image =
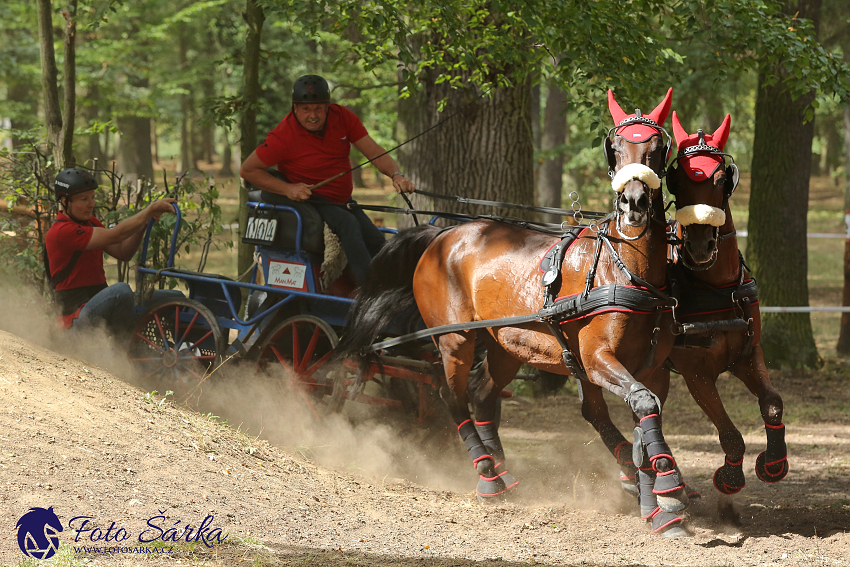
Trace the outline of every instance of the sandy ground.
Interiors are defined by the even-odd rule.
[[[794,406],[786,401],[791,474],[781,483],[769,486],[755,479],[753,464],[765,441],[753,399],[753,418],[741,424],[749,449],[744,465],[748,486],[734,499],[740,525],[720,521],[711,477],[723,458],[712,429],[680,385],[674,385],[665,419],[670,443],[689,483],[704,493],[702,501],[688,510],[687,525],[692,537],[670,540],[654,535],[637,516],[636,503],[618,489],[617,468],[591,428],[580,417],[578,399],[567,393],[543,399],[512,398],[503,407],[503,436],[511,467],[521,484],[511,499],[482,507],[473,496],[476,477],[452,428],[424,427],[393,415],[353,415],[316,424],[274,387],[255,378],[247,366],[223,369],[192,410],[135,385],[119,348],[100,334],[70,344],[50,334],[39,310],[25,303],[3,306],[0,328],[14,327],[18,335],[0,332],[0,564],[17,565],[26,559],[18,548],[16,522],[30,507],[52,508],[62,523],[60,551],[52,560],[27,564],[96,565],[407,565],[539,564],[619,566],[632,565],[850,565],[850,420],[823,421],[810,412],[795,417]],[[181,543],[158,542],[163,554],[103,553],[117,543],[96,540],[112,525],[112,536],[122,527],[128,539],[117,544],[121,548],[139,547],[138,538],[182,536]],[[795,389],[794,403],[816,405],[817,390],[797,377],[780,375],[777,385]],[[201,526],[227,540],[185,543],[187,525],[195,536]],[[846,382],[830,392],[831,404],[850,409]],[[621,401],[609,398],[618,423],[626,423]],[[89,516],[88,531],[74,532],[83,522],[75,516]]]

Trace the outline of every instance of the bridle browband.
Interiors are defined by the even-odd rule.
[[[724,196],[721,210],[725,213],[730,198],[737,187],[739,179],[739,172],[732,155],[724,152],[720,148],[706,144],[704,130],[698,128],[698,144],[681,150],[669,167],[668,171],[682,159],[692,157],[701,152],[706,152],[712,155],[721,157],[721,162],[710,175],[707,175],[705,181],[709,180],[721,165],[726,167],[726,179],[724,185]],[[690,264],[686,259],[684,250],[680,250],[679,257],[684,267],[692,271],[705,271],[712,267],[716,261],[719,247],[722,241],[735,235],[736,231],[723,235],[719,234],[720,226],[713,226],[715,246],[709,261],[697,266]],[[668,176],[668,189],[675,197],[678,190],[678,185],[670,182],[674,177]],[[686,240],[687,225],[681,225],[683,233],[682,243]],[[725,166],[725,157],[731,159],[731,165]]]
[[[662,167],[660,173],[656,172],[662,180],[666,174],[666,163],[671,152],[672,139],[668,132],[663,127],[653,120],[642,115],[640,109],[635,108],[635,116],[625,118],[616,125],[608,130],[603,145],[603,150],[606,160],[609,165],[608,175],[613,179],[614,171],[610,161],[608,152],[610,147],[611,133],[623,127],[635,125],[644,125],[658,130],[658,135],[662,135],[662,140],[666,135],[667,141],[664,147]],[[623,137],[629,143],[636,143],[629,140]]]

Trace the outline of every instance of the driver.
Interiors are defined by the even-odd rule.
[[[292,110],[267,136],[265,140],[242,164],[239,174],[243,179],[258,189],[288,197],[296,201],[307,201],[316,208],[323,220],[339,238],[358,286],[364,282],[372,258],[385,244],[384,236],[361,209],[343,206],[355,202],[352,198],[353,184],[351,172],[350,148],[352,144],[385,175],[391,178],[397,193],[412,193],[416,188],[400,171],[396,161],[386,153],[369,135],[359,118],[345,107],[331,102],[328,82],[319,75],[305,75],[295,81],[292,94]],[[275,165],[289,182],[279,179],[266,170]],[[311,189],[313,185],[347,171],[347,173],[319,188]]]
[[[158,220],[162,214],[175,212],[171,205],[177,201],[171,197],[154,201],[143,210],[112,228],[107,228],[94,216],[96,180],[90,173],[82,169],[70,168],[62,171],[55,177],[54,188],[55,196],[63,208],[45,236],[45,267],[60,313],[57,321],[63,329],[85,327],[102,321],[114,332],[126,329],[134,319],[134,292],[127,283],[117,283],[107,287],[103,263],[103,252],[121,261],[130,261],[138,249],[149,219]],[[155,301],[181,292],[169,290],[156,290],[153,297]]]

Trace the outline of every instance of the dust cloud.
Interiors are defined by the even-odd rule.
[[[420,423],[416,417],[397,408],[387,409],[347,401],[339,413],[318,416],[311,410],[302,393],[291,388],[288,377],[262,375],[250,361],[227,360],[188,395],[176,401],[202,413],[215,415],[252,437],[259,437],[313,462],[378,483],[405,480],[434,489],[471,494],[478,479],[455,428],[435,395],[436,415]],[[501,433],[511,473],[521,482],[511,501],[533,505],[551,505],[619,512],[634,505],[634,500],[620,491],[616,465],[595,432],[581,417],[577,400],[558,412],[553,422],[528,423],[522,417],[529,404],[539,402],[508,400],[504,401]],[[102,329],[70,334],[59,330],[47,299],[6,275],[0,282],[0,328],[54,351],[102,367],[124,381],[148,391],[159,388],[143,382],[126,358],[126,347]]]

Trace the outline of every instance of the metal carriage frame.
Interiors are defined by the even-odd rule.
[[[175,204],[176,219],[171,237],[166,268],[156,269],[147,266],[152,221],[148,224],[137,269],[138,289],[145,278],[173,278],[185,282],[189,290],[188,298],[169,298],[145,308],[137,307],[141,313],[131,335],[128,358],[140,366],[145,379],[188,399],[200,394],[204,384],[222,364],[238,360],[253,362],[271,380],[290,386],[316,416],[339,410],[346,400],[377,406],[405,409],[422,421],[434,414],[438,389],[443,376],[440,360],[429,340],[421,341],[410,350],[410,356],[381,357],[381,364],[371,365],[362,381],[379,383],[378,392],[353,389],[357,361],[347,359],[330,370],[328,365],[354,299],[323,293],[319,287],[317,257],[303,248],[305,222],[298,209],[287,205],[248,201],[252,210],[291,213],[296,221],[294,250],[257,245],[249,283],[238,281],[220,275],[177,269],[174,264],[182,214]],[[271,262],[303,265],[304,281],[301,289],[268,285]],[[255,311],[239,316],[243,289],[251,296],[264,293],[268,299],[253,304]],[[264,276],[264,284],[257,283],[260,268]],[[387,329],[388,336],[404,334]],[[380,229],[384,232],[395,233],[395,229]]]

